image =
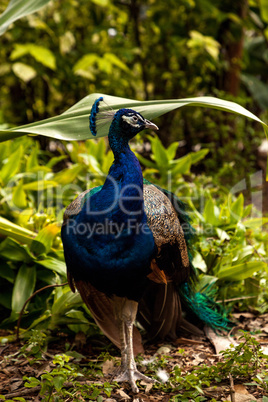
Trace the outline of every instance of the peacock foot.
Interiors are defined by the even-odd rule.
[[[115,381],[120,382],[128,382],[131,386],[133,393],[138,393],[139,391],[138,386],[137,388],[136,381],[139,380],[144,380],[144,381],[149,383],[153,383],[157,382],[157,381],[141,373],[135,368],[136,369],[121,368],[119,373],[114,379]]]

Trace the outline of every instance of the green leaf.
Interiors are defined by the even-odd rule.
[[[52,271],[54,271],[61,275],[61,276],[66,277],[66,267],[65,263],[55,258],[49,256],[44,259],[40,260],[37,261],[38,264],[43,266]]]
[[[171,163],[175,165],[172,169],[172,173],[173,175],[180,174],[186,174],[190,172],[191,164],[191,155],[189,154],[182,157],[171,162]]]
[[[13,195],[12,199],[15,206],[20,209],[23,209],[27,207],[27,199],[26,194],[23,188],[23,184],[21,180],[18,185],[15,187],[13,191]]]
[[[26,171],[29,172],[27,171],[32,171],[34,168],[39,167],[38,161],[39,147],[38,142],[36,142],[35,146],[31,151],[31,152],[28,156],[27,154]]]
[[[245,279],[253,275],[255,272],[263,270],[266,268],[266,263],[258,261],[249,261],[251,262],[247,262],[226,267],[220,269],[217,275],[219,279],[222,279],[234,281],[240,281]]]
[[[171,161],[175,158],[176,154],[176,152],[179,146],[179,142],[177,141],[175,142],[174,142],[168,147],[166,151],[167,153],[168,159]]]
[[[50,0],[10,0],[9,4],[4,12],[0,17],[0,36],[7,30],[9,25],[13,22],[27,15],[31,14],[35,12],[47,4]]]
[[[33,239],[36,235],[36,233],[20,226],[13,223],[4,218],[0,217],[0,234],[6,236],[8,236],[22,243],[27,244],[31,244],[31,243]],[[0,247],[1,249],[1,244]]]
[[[204,157],[208,154],[209,150],[210,149],[202,149],[196,152],[192,152],[190,153],[191,157],[191,163],[194,164],[195,164],[201,160],[205,158]]]
[[[27,54],[30,54],[33,58],[34,56],[35,60],[39,62],[45,66],[51,68],[49,69],[55,70],[56,68],[56,60],[54,54],[48,49],[38,45],[30,43],[26,43],[28,44],[15,44],[15,48],[11,54],[9,59],[13,60],[17,59]]]
[[[129,70],[127,66],[114,54],[112,53],[105,53],[104,56],[105,60],[110,62],[113,65],[124,71],[129,72]]]
[[[206,201],[203,213],[204,218],[206,222],[207,223],[211,225],[215,226],[219,225],[219,212],[218,208],[214,203],[210,196],[209,199]]]
[[[126,107],[134,109],[142,114],[146,119],[153,119],[166,113],[184,106],[195,106],[210,107],[216,109],[227,111],[250,118],[260,123],[265,127],[265,123],[261,121],[258,117],[236,103],[211,97],[202,97],[174,100],[139,101],[102,94],[98,93],[94,93],[85,97],[72,107],[62,114],[45,120],[6,130],[0,130],[0,141],[3,141],[27,134],[38,134],[58,139],[73,140],[83,140],[93,137],[89,129],[89,124],[88,120],[92,105],[98,97],[103,96],[106,103],[108,104],[107,109],[111,107],[115,110]],[[98,129],[97,137],[102,137],[107,135],[110,127],[110,121]]]
[[[36,268],[28,266],[24,263],[19,270],[15,280],[12,297],[12,312],[16,313],[20,312],[26,300],[30,297],[34,290],[36,281]]]
[[[47,180],[41,180],[32,182],[29,183],[23,184],[23,189],[26,190],[38,191],[42,191],[46,189],[51,188],[58,187],[59,183],[57,181]]]
[[[61,390],[63,385],[65,381],[65,377],[63,376],[57,375],[57,376],[53,378],[53,385],[54,385],[56,390],[59,391]]]
[[[15,275],[14,271],[5,261],[1,261],[0,264],[0,277],[5,279],[11,283],[13,284],[14,283]]]
[[[236,223],[237,222],[242,218],[243,214],[244,201],[244,197],[242,193],[241,193],[237,199],[232,203],[230,211],[231,221],[232,223]]]
[[[66,169],[65,169],[54,175],[54,179],[58,184],[65,185],[71,183],[75,180],[77,176],[84,168],[82,164],[76,164],[71,167]]]
[[[60,230],[59,224],[53,223],[46,226],[41,230],[33,241],[30,249],[35,255],[39,255],[43,253],[48,253],[51,249],[54,239],[59,232]]]
[[[268,23],[268,1],[266,0],[260,0],[259,3],[260,4],[261,16],[264,22]]]
[[[11,238],[6,238],[5,240],[1,242],[0,247],[0,255],[9,261],[16,261],[20,262],[22,261],[29,262],[33,259],[30,254],[26,247],[27,246],[23,246],[19,243]]]
[[[157,165],[153,162],[145,158],[141,155],[137,153],[136,154],[136,155],[140,163],[146,167],[153,168],[151,169],[156,169],[157,167]]]
[[[167,155],[167,151],[166,151],[158,137],[154,136],[156,137],[150,137],[151,144],[152,148],[152,157],[156,162],[158,167],[163,168],[168,168],[169,162],[168,156]]]
[[[12,177],[17,173],[20,167],[20,163],[23,156],[23,149],[21,145],[14,153],[10,155],[6,164],[4,164],[0,172],[0,179],[5,186]]]

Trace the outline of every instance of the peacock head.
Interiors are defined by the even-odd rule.
[[[143,130],[147,128],[150,128],[154,130],[158,130],[158,128],[155,124],[150,121],[146,119],[139,113],[131,109],[119,109],[115,114],[112,122],[110,128],[109,134],[117,133],[118,136],[125,138],[128,140],[132,139],[136,135]]]
[[[108,105],[104,103],[103,97],[99,97],[94,103],[92,107],[90,117],[89,115],[90,129],[91,133],[96,136],[99,129],[102,125],[110,124],[109,137],[126,140],[128,141],[141,131],[146,128],[150,128],[154,130],[158,130],[158,127],[153,123],[146,119],[139,113],[134,110],[124,108],[120,109],[116,112],[110,108],[107,110]],[[103,109],[103,103],[107,107]]]

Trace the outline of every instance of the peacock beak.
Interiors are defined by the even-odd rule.
[[[146,120],[145,121],[145,128],[149,128],[153,130],[159,130],[158,126],[151,122],[152,121]]]

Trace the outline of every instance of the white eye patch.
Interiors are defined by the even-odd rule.
[[[125,121],[133,127],[140,127],[140,124],[136,123],[139,121],[143,121],[144,120],[139,117],[141,116],[135,116],[137,115],[131,116],[132,115],[128,116],[123,115],[122,118]]]

